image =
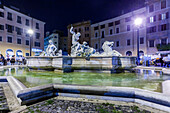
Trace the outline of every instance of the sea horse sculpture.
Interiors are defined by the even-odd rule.
[[[102,54],[102,56],[122,56],[118,51],[114,50],[112,50],[112,48],[114,44],[114,42],[105,41],[103,45],[102,44],[102,48],[104,51]]]

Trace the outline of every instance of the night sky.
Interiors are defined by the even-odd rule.
[[[55,29],[64,31],[66,36],[67,32],[67,25],[85,20],[91,20],[92,23],[94,23],[108,19],[112,18],[119,15],[123,12],[125,13],[135,9],[137,9],[144,6],[144,1],[146,0],[4,0],[5,5],[11,5],[20,8],[21,12],[23,12],[29,14],[33,17],[43,21],[46,22],[45,29],[45,31],[51,31]]]

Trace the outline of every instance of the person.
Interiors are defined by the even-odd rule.
[[[163,57],[162,55],[161,58],[159,60],[161,64],[161,67],[163,67],[163,62],[164,64]]]
[[[25,57],[23,55],[22,60],[22,64],[25,65],[26,63]]]
[[[19,56],[17,60],[18,61],[18,65],[22,65],[22,56]]]
[[[15,63],[15,55],[13,55],[10,61],[11,65],[14,65]]]
[[[5,59],[3,55],[1,53],[0,56],[0,62],[4,63],[2,64],[5,65]]]

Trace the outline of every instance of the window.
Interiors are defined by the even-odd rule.
[[[29,53],[24,54],[27,56],[29,56]]]
[[[129,18],[125,18],[125,22],[130,22],[131,21],[131,17],[127,17]]]
[[[29,26],[29,20],[27,18],[26,21],[25,25],[28,26]]]
[[[154,40],[149,40],[149,47],[154,47]]]
[[[161,14],[161,20],[165,20],[166,18],[166,14],[164,13],[165,14]]]
[[[98,44],[96,44],[95,47],[95,49],[98,49]]]
[[[167,43],[167,38],[163,38],[165,39],[161,39],[161,45],[166,45]]]
[[[169,29],[169,24],[162,24],[164,25],[159,25],[158,31],[159,30],[160,31],[164,31]]]
[[[127,46],[130,46],[130,39],[128,39],[127,42]]]
[[[89,34],[85,34],[85,37],[89,37]]]
[[[14,30],[14,26],[6,24],[6,26],[7,32],[12,33]]]
[[[102,34],[101,38],[105,38],[105,34],[103,30],[102,32]]]
[[[79,32],[81,32],[81,28],[79,28]]]
[[[17,16],[17,23],[21,23],[19,24],[23,23],[21,21],[21,17],[19,16]]]
[[[12,13],[8,12],[7,15],[7,19],[12,21]]]
[[[99,29],[98,25],[97,27],[94,27],[94,30],[98,30]]]
[[[113,26],[113,22],[109,23],[108,22],[108,27],[109,27]]]
[[[116,47],[119,47],[119,41],[116,41]]]
[[[4,13],[2,12],[0,12],[0,17],[4,17]]]
[[[26,40],[26,45],[29,45],[29,40]]]
[[[113,30],[111,28],[110,30],[110,35],[114,34],[113,33]]]
[[[119,28],[116,28],[116,33],[119,33]]]
[[[95,36],[96,37],[98,37],[98,33],[96,31]]]
[[[103,25],[101,25],[100,28],[103,29],[105,28],[105,24]]]
[[[130,31],[130,25],[127,25],[127,31]]]
[[[165,12],[167,13],[159,14],[159,20],[164,20],[169,18],[169,12]]]
[[[115,25],[119,25],[120,24],[120,20],[116,21],[115,20]]]
[[[156,15],[149,18],[149,22],[152,23],[156,21],[156,16]]]
[[[169,17],[169,12],[167,12],[166,15],[166,19],[170,18]]]
[[[0,30],[4,30],[4,25],[0,25]]]
[[[154,10],[154,5],[150,5],[149,8],[149,12],[153,12]]]
[[[154,27],[148,27],[147,29],[147,33],[151,33],[156,32],[156,26],[152,26]]]
[[[17,44],[21,44],[21,39],[18,38],[17,40]]]
[[[166,0],[162,1],[161,2],[161,9],[167,8],[166,7]]]
[[[140,44],[144,44],[144,37],[141,37],[140,40]]]
[[[8,36],[7,38],[7,42],[12,43],[12,37]]]
[[[18,27],[16,27],[16,29],[17,35],[21,35],[23,31],[24,30]]]
[[[39,23],[36,23],[36,29],[39,29]]]
[[[0,41],[2,41],[2,36],[0,36]]]
[[[167,29],[166,24],[162,24],[164,25],[161,25],[161,31],[163,31]]]
[[[40,37],[40,33],[36,33],[35,35],[36,39],[39,39]]]
[[[85,27],[85,31],[89,31],[89,27]]]
[[[40,42],[35,42],[35,46],[38,47],[40,47]]]

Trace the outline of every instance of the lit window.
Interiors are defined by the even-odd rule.
[[[161,19],[164,20],[166,19],[166,14],[164,13],[161,15]]]

